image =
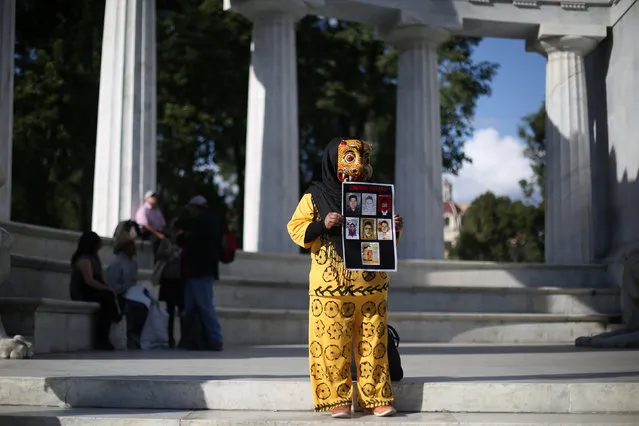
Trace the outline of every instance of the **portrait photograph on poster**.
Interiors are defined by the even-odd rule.
[[[376,266],[380,264],[379,251],[379,243],[375,242],[368,243],[361,243],[361,249],[362,265],[372,265]]]
[[[391,196],[383,194],[379,194],[378,197],[378,215],[385,218],[392,218],[392,211]]]
[[[361,216],[361,194],[357,193],[349,193],[346,197],[347,201],[347,205],[344,209],[343,216]]]
[[[377,212],[376,206],[377,202],[377,195],[375,194],[364,193],[362,196],[362,215],[367,216],[376,216]]]
[[[394,186],[387,184],[348,182],[343,182],[342,187],[342,212],[344,216],[344,225],[342,229],[342,239],[345,269],[350,270],[373,271],[397,271],[396,232],[393,218],[394,212]]]
[[[376,226],[375,225],[375,219],[369,219],[365,218],[361,220],[361,239],[369,241],[377,240],[377,234],[375,230]]]
[[[346,234],[345,238],[352,240],[360,240],[359,223],[360,219],[356,217],[345,217],[345,230]]]
[[[379,240],[393,240],[392,231],[391,219],[377,219],[377,231]]]

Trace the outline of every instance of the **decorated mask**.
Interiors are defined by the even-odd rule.
[[[337,174],[340,181],[348,181],[359,182],[366,181],[372,177],[371,155],[372,147],[370,143],[365,142],[355,139],[349,139],[347,140],[342,140],[338,146],[337,163]]]

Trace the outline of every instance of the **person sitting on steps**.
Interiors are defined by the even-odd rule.
[[[102,265],[98,253],[102,245],[102,240],[95,232],[87,231],[81,235],[76,249],[71,258],[71,267],[70,298],[75,301],[96,302],[100,304],[100,309],[97,320],[95,335],[95,350],[114,350],[113,346],[109,341],[109,333],[111,324],[119,321],[122,315],[119,307],[124,307],[124,298],[116,293],[106,282],[103,276]]]

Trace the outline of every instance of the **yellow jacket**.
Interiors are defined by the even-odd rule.
[[[294,242],[304,248],[310,249],[312,262],[309,277],[309,294],[326,297],[349,296],[368,295],[378,292],[387,291],[389,286],[389,275],[385,272],[359,271],[348,271],[344,269],[343,259],[336,253],[332,244],[327,240],[320,237],[308,243],[304,242],[307,227],[315,220],[315,210],[311,194],[305,194],[300,201],[287,226],[289,234]],[[398,238],[402,235],[400,231]]]

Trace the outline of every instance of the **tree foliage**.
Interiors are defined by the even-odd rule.
[[[13,220],[78,230],[90,226],[102,31],[105,0],[20,0],[17,5]],[[226,201],[236,214],[236,230],[241,232],[243,206],[248,72],[250,60],[251,23],[240,15],[222,11],[222,0],[157,0],[158,89],[158,181],[165,209],[172,215],[192,195],[199,192],[211,200]],[[375,142],[377,179],[392,182],[394,177],[397,52],[373,36],[372,27],[309,16],[299,22],[297,33],[300,140],[300,183],[304,189],[324,144],[334,136],[364,137]],[[441,87],[442,151],[445,170],[455,173],[467,159],[462,146],[472,131],[471,124],[478,97],[490,93],[490,84],[498,65],[475,61],[472,54],[480,39],[455,37],[440,47],[439,74]]]
[[[21,221],[55,227],[75,229],[88,226],[91,216],[92,191],[98,98],[100,61],[99,48],[102,35],[104,0],[82,2],[25,0],[16,2],[16,64],[14,107],[14,132],[12,218]]]
[[[450,257],[465,260],[543,262],[543,250],[544,212],[537,206],[526,204],[520,201],[513,201],[507,197],[498,197],[488,191],[474,200],[463,216],[462,227],[459,239],[450,252]]]
[[[542,202],[545,198],[545,185],[544,180],[546,148],[545,147],[545,133],[546,115],[545,104],[543,104],[537,112],[525,116],[518,128],[518,136],[525,142],[526,146],[524,153],[525,157],[531,161],[532,165],[533,177],[529,180],[521,180],[519,183],[526,197],[531,198],[536,188],[542,196]]]

